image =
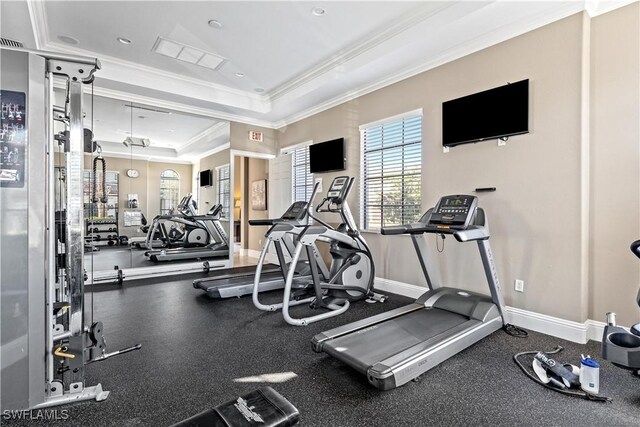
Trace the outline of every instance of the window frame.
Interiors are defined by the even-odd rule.
[[[314,176],[309,171],[310,162],[309,161],[309,148],[311,144],[309,141],[309,143],[301,144],[290,148],[286,153],[291,155],[291,195],[292,203],[298,201],[307,201],[312,194],[314,183]],[[305,177],[305,184],[298,184],[296,178],[298,169],[302,167],[305,167],[303,173]],[[296,163],[297,155],[301,150],[305,151],[303,163]],[[304,188],[304,200],[298,200],[296,196],[298,188]]]
[[[230,211],[231,209],[231,198],[230,183],[231,179],[230,170],[230,163],[226,163],[228,164],[218,166],[215,168],[216,172],[216,197],[217,203],[222,204],[222,214],[220,218],[222,220],[229,220],[231,217]],[[227,181],[227,192],[221,192],[221,182]],[[226,168],[227,170],[227,178],[221,178],[221,172]],[[223,198],[226,193],[227,197],[227,204],[226,206]]]
[[[393,123],[411,119],[420,118],[420,141],[398,144],[386,149],[395,149],[398,147],[404,147],[416,144],[420,145],[420,160],[422,163],[423,149],[423,109],[418,109],[365,124],[359,125],[360,137],[360,180],[359,215],[361,230],[363,232],[380,234],[381,229],[373,227],[368,224],[366,212],[367,208],[367,203],[366,185],[368,180],[366,177],[366,153],[375,150],[365,150],[365,140],[366,132],[374,127],[388,125]],[[412,176],[418,176],[420,198],[418,206],[421,206],[422,198],[422,167],[419,174],[409,174]],[[396,225],[394,224],[384,224],[384,205],[381,201],[380,207],[381,217],[381,227]],[[406,176],[404,165],[401,173],[403,178]],[[406,216],[402,205],[402,217]],[[384,181],[384,175],[381,178],[381,186]],[[384,151],[385,147],[378,149]],[[404,182],[403,184],[403,194],[404,192]]]
[[[169,214],[172,210],[176,208],[180,201],[180,182],[181,178],[179,173],[173,169],[164,169],[160,174],[160,187],[159,207],[160,215]],[[175,203],[171,202],[172,206],[168,209],[162,209],[162,201],[165,200],[162,196],[163,184],[163,180],[177,182],[176,196]],[[169,172],[169,171],[175,174],[173,177],[169,176],[163,176],[165,172]]]

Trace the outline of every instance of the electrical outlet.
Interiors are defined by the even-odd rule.
[[[514,287],[515,291],[520,292],[524,292],[524,281],[522,280],[516,279],[514,282]]]
[[[259,239],[259,245],[262,245],[262,239]]]

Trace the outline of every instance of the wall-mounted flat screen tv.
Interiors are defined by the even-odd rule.
[[[310,173],[320,173],[334,171],[346,170],[346,161],[344,147],[344,137],[311,145],[309,149]]]
[[[443,141],[443,146],[448,147],[491,139],[495,139],[528,133],[529,101],[529,80],[527,79],[456,99],[444,102],[442,111]]]
[[[212,172],[209,168],[209,170],[200,171],[200,186],[203,187],[207,187],[212,185]]]

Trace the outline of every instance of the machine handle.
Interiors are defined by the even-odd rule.
[[[251,226],[270,226],[274,224],[274,220],[272,219],[252,219],[248,221]]]
[[[403,225],[401,226],[395,226],[385,227],[381,228],[381,234],[386,235],[393,235],[404,234],[408,232],[408,227]]]
[[[313,226],[308,226],[304,228],[304,229],[298,236],[298,240],[300,240],[304,235],[311,234],[316,234],[318,235],[323,233],[327,231],[327,227],[318,225],[311,225]]]
[[[638,257],[640,258],[640,240],[635,240],[630,246],[631,251]]]
[[[67,353],[68,349],[65,345],[64,347],[57,347],[54,351],[54,355],[61,357],[68,358],[72,359],[76,357],[75,355],[71,353]]]
[[[268,234],[272,231],[289,231],[293,230],[294,226],[288,223],[284,222],[282,223],[274,223],[273,228],[268,231],[270,232],[266,234]]]

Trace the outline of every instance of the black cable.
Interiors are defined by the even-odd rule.
[[[436,248],[439,253],[442,253],[444,250],[444,243],[445,235],[440,233],[441,234],[435,234],[436,244]],[[440,248],[439,244],[438,237],[441,237],[442,239],[442,248]]]
[[[528,377],[537,383],[549,389],[569,396],[582,398],[588,400],[608,403],[612,402],[612,399],[608,397],[595,395],[581,391],[575,391],[560,389],[543,382],[535,375],[525,368],[518,358],[525,355],[534,355],[538,353],[538,351],[530,351],[526,352],[521,352],[514,355],[513,360]],[[558,353],[563,350],[563,347],[558,346],[552,351],[544,353],[551,355]]]
[[[93,238],[93,234],[91,234],[90,246],[91,248],[91,274],[92,278],[91,295],[91,324],[95,323],[94,322],[94,288],[93,284],[94,266],[94,255],[93,251],[94,245]],[[92,136],[95,135],[94,132],[94,78],[91,83],[91,128]],[[91,224],[93,230],[93,220]],[[94,169],[94,177],[95,175],[95,167]],[[90,204],[90,212],[92,210]],[[92,142],[92,149],[93,147],[93,140]]]
[[[528,337],[528,331],[525,330],[521,328],[511,324],[504,324],[503,329],[508,335],[519,338],[524,338]]]

